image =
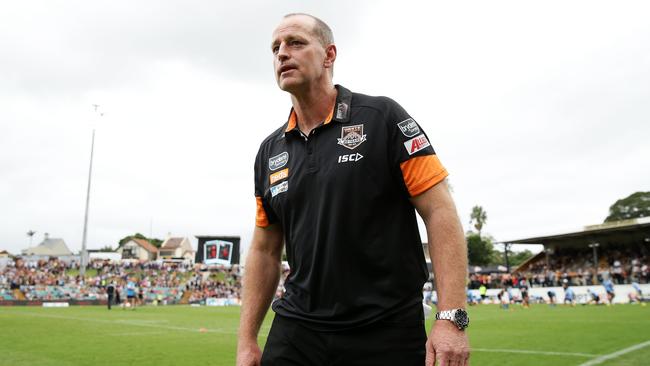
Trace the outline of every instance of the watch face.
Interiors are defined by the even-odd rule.
[[[458,309],[455,313],[455,317],[454,322],[459,328],[460,329],[465,329],[469,324],[469,319],[468,315],[466,311],[462,309]]]

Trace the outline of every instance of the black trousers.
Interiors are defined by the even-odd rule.
[[[115,297],[111,294],[108,294],[107,304],[109,311],[111,308],[111,306],[113,302],[113,297]]]
[[[356,366],[366,365],[371,366],[392,365],[408,366],[412,365],[423,366],[425,361],[425,345],[427,338],[423,320],[419,322],[405,322],[401,320],[391,319],[380,321],[367,326],[343,331],[324,331],[314,330],[301,321],[280,316],[276,314],[264,349],[261,362],[262,366],[288,365],[313,366]]]

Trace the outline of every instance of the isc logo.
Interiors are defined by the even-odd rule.
[[[352,154],[342,155],[338,157],[338,163],[352,162],[361,160],[363,157],[364,156],[358,153],[354,153]]]

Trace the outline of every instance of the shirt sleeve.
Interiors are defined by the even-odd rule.
[[[268,175],[267,158],[265,159],[264,148],[260,147],[255,161],[254,172],[255,197],[256,201],[256,215],[255,222],[256,226],[264,228],[269,226],[277,221],[276,217],[273,213],[271,208],[267,200],[267,195],[268,189],[266,176]]]
[[[389,100],[388,122],[389,150],[392,165],[398,167],[405,187],[410,197],[419,195],[435,185],[447,177],[448,173],[439,160],[431,144],[428,136],[417,122],[395,101]]]

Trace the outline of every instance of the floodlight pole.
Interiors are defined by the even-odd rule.
[[[88,178],[87,191],[83,232],[80,265],[80,270],[79,272],[81,276],[85,275],[86,268],[88,259],[88,255],[86,246],[87,238],[88,215],[89,209],[89,203],[91,186],[92,168],[93,162],[94,150],[95,128],[93,128],[92,132],[91,147],[90,162]],[[99,105],[93,104],[94,109],[96,114]]]
[[[599,248],[599,243],[591,243],[593,244],[589,244],[588,246],[593,249],[593,258],[594,268],[597,272],[598,267],[597,250],[598,246]]]
[[[591,243],[593,244],[588,244],[588,247],[592,248],[593,250],[594,273],[594,283],[596,283],[598,278],[598,267],[597,248],[599,247],[599,243]]]

